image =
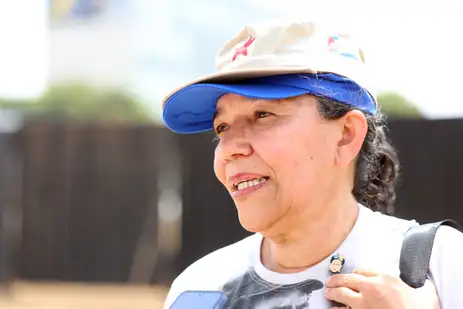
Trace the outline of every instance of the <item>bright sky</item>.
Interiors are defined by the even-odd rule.
[[[463,98],[459,91],[463,89],[462,78],[457,75],[463,71],[463,1],[459,0],[298,0],[252,0],[258,6],[274,11],[277,16],[308,14],[347,24],[355,31],[364,43],[367,60],[372,70],[379,89],[399,91],[417,104],[429,117],[463,117]]]
[[[11,97],[15,98],[35,97],[43,91],[46,85],[47,60],[48,58],[47,29],[46,0],[0,0],[0,97]]]
[[[314,16],[350,26],[359,36],[366,52],[367,60],[374,74],[374,78],[380,90],[398,91],[414,102],[430,117],[463,117],[463,99],[460,95],[460,89],[463,89],[457,74],[463,71],[463,45],[462,41],[463,23],[463,0],[283,0],[249,0],[256,9],[269,12],[269,15],[284,17],[293,15]],[[47,29],[46,0],[0,1],[0,96],[24,97],[38,95],[45,87],[47,68]]]

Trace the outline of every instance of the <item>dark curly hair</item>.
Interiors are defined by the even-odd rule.
[[[385,117],[379,112],[375,115],[364,113],[367,121],[368,127],[367,133],[357,160],[357,164],[353,192],[352,192],[358,202],[371,209],[383,212],[390,215],[393,212],[396,195],[395,188],[399,174],[399,162],[396,150],[389,142],[386,137]],[[317,97],[318,103],[318,109],[322,117],[328,120],[335,120],[340,118],[350,111],[354,109],[352,106],[322,97]]]

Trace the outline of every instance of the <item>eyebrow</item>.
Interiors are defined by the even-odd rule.
[[[283,107],[281,104],[283,104],[283,99],[268,100],[258,99],[252,99],[250,103],[255,103],[259,105],[270,106]],[[223,108],[216,107],[216,112],[214,113],[213,120],[219,115],[223,112]]]

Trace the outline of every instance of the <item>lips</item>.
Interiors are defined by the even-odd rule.
[[[264,175],[256,174],[245,173],[241,173],[233,176],[229,177],[228,181],[231,191],[234,192],[242,190],[256,186],[264,183],[269,180],[269,177]]]
[[[244,189],[256,186],[265,182],[269,179],[268,177],[264,176],[264,177],[243,181],[233,185],[232,189],[234,190],[232,191],[237,191],[244,190]]]

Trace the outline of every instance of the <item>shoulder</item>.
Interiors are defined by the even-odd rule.
[[[463,250],[463,233],[455,228],[449,226],[443,225],[437,230],[436,235],[434,247],[440,249],[451,248],[455,250]],[[458,251],[461,252],[463,251]]]
[[[353,233],[355,241],[353,255],[355,255],[355,261],[358,267],[376,269],[383,272],[395,275],[399,275],[399,262],[401,249],[405,235],[414,226],[419,224],[413,220],[407,220],[392,216],[387,215],[374,211],[363,206],[360,206],[359,218]]]
[[[169,308],[170,304],[183,292],[187,290],[218,290],[228,281],[234,276],[238,276],[245,272],[251,265],[254,251],[260,248],[261,235],[255,234],[228,246],[219,249],[203,257],[192,264],[188,267],[175,279],[170,288],[164,307],[164,309]]]
[[[414,220],[408,220],[374,211],[364,207],[361,207],[361,211],[366,214],[364,216],[366,220],[370,231],[374,235],[384,238],[391,241],[398,242],[401,244],[407,232],[414,226],[420,225]]]
[[[460,282],[463,277],[463,233],[449,226],[443,225],[437,231],[434,240],[430,261],[428,278],[434,283],[440,300],[440,308],[444,309],[463,308],[463,298],[460,296],[461,292]],[[388,217],[383,215],[381,220],[388,225],[390,231],[394,231],[390,237],[401,239],[400,246],[401,246],[406,233],[410,228],[419,224],[414,221],[406,221],[392,217]]]
[[[441,309],[459,308],[463,308],[463,299],[461,296],[461,290],[460,283],[463,276],[463,233],[449,226],[441,226],[437,231],[432,252],[430,264],[430,277],[436,286],[441,304]]]

